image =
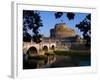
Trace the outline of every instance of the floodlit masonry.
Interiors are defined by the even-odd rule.
[[[60,24],[56,24],[55,27],[50,30],[50,37],[61,38],[74,37],[75,37],[76,33],[75,35],[75,30],[68,27],[68,25],[67,27],[65,23],[58,23]]]

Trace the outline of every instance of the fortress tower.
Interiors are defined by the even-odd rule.
[[[50,30],[50,37],[61,38],[74,37],[75,37],[76,33],[75,35],[75,30],[68,27],[67,27],[65,23],[58,23],[60,24],[56,24],[54,28]]]

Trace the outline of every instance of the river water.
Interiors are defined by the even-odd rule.
[[[79,66],[77,67],[81,66],[79,67],[84,66],[90,66],[91,64],[91,63],[90,59],[80,60],[77,58],[72,57],[68,56],[55,56],[54,59],[47,58],[49,59],[45,60],[39,60],[31,59],[26,62],[23,62],[23,69],[31,69],[44,68],[50,68],[63,67],[76,67]]]
[[[80,61],[79,66],[90,66],[91,64],[90,60],[83,60],[85,61]]]

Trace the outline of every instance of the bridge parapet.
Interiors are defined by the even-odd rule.
[[[44,49],[42,48],[47,47],[48,52],[53,50],[51,50],[51,47],[55,47],[56,49],[56,43],[54,42],[52,43],[42,42],[38,44],[37,44],[33,42],[24,42],[23,45],[23,49],[24,53],[28,53],[26,52],[30,49],[28,48],[35,47],[37,49],[37,53],[40,54],[40,55],[45,53],[46,52],[42,50]]]

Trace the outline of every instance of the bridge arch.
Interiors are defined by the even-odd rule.
[[[49,49],[48,46],[44,45],[46,46],[43,46],[42,50],[45,52],[48,52]]]
[[[30,56],[33,56],[38,54],[38,51],[36,47],[32,46],[27,50],[27,54]]]
[[[51,45],[51,50],[55,50],[55,45]]]

